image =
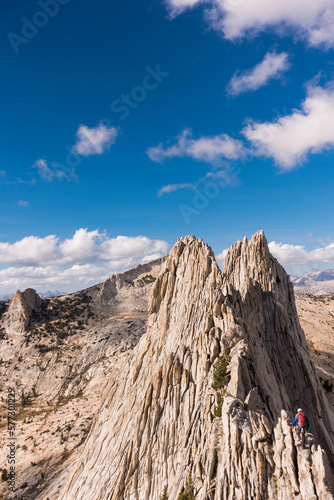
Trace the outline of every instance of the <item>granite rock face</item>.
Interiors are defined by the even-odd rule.
[[[4,328],[7,334],[21,334],[25,329],[28,326],[32,312],[39,309],[42,303],[41,299],[34,289],[28,288],[23,292],[17,291],[12,297],[10,301],[9,308],[4,321]]]
[[[333,499],[334,426],[333,416],[309,355],[307,344],[296,313],[293,288],[285,271],[270,254],[264,234],[258,231],[251,241],[245,240],[234,245],[227,254],[223,274],[219,269],[211,249],[200,240],[190,236],[180,239],[173,248],[151,290],[147,329],[116,377],[111,377],[102,397],[102,402],[80,456],[68,469],[69,478],[49,497],[65,499],[159,500],[167,485],[168,498],[175,500],[185,487],[193,488],[196,500],[270,499],[289,500]],[[290,426],[293,416],[300,405],[311,419],[311,432],[304,451]]]

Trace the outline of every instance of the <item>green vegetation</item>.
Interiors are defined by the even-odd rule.
[[[222,413],[222,407],[224,400],[225,391],[224,390],[229,381],[230,377],[227,371],[231,358],[229,349],[227,349],[222,357],[219,357],[215,363],[213,369],[213,382],[211,387],[218,393],[218,406],[215,407],[215,416],[221,417]]]
[[[167,484],[164,488],[163,493],[160,499],[161,500],[168,500],[167,488]]]
[[[229,377],[227,374],[227,369],[229,364],[231,360],[231,356],[229,354],[231,350],[227,349],[222,357],[218,358],[214,366],[213,379],[212,388],[217,391],[224,388],[228,384]]]
[[[0,340],[3,340],[5,337],[5,329],[2,327],[0,327]]]
[[[1,301],[0,304],[0,319],[2,319],[3,314],[7,311],[8,305],[8,303]]]
[[[146,275],[136,281],[137,286],[142,287],[148,284],[152,283],[157,279],[151,275]]]
[[[3,481],[7,481],[8,479],[8,473],[7,469],[2,469],[1,476],[1,480]]]
[[[91,307],[92,298],[84,291],[79,294],[65,298],[63,301],[56,298],[46,299],[43,300],[41,306],[38,310],[33,310],[29,325],[26,329],[27,333],[26,340],[27,345],[36,336],[35,341],[41,340],[41,337],[50,337],[52,343],[56,338],[58,343],[70,336],[74,335],[84,329],[84,325],[89,323],[89,320],[96,316]],[[47,350],[53,350],[43,344],[39,344],[42,350],[41,353],[49,352]]]
[[[178,499],[179,500],[195,500],[195,496],[194,489],[193,481],[191,473],[191,470],[189,470],[188,478],[187,479],[186,486],[183,491],[179,494]]]
[[[222,415],[222,407],[224,400],[224,395],[220,393],[218,393],[218,405],[215,407],[214,412],[216,417],[221,417]]]

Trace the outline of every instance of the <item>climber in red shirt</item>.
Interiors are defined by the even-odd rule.
[[[299,408],[296,414],[292,423],[292,427],[296,426],[296,432],[299,439],[302,443],[302,447],[304,450],[305,446],[305,436],[306,432],[309,427],[309,420],[308,418],[301,408]]]

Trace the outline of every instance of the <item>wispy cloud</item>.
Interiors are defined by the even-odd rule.
[[[237,185],[239,182],[235,174],[234,169],[227,165],[223,168],[215,169],[209,172],[203,177],[192,183],[181,183],[171,184],[164,186],[158,191],[157,196],[161,196],[164,194],[168,194],[174,192],[178,190],[187,189],[197,190],[202,184],[206,183],[212,186],[213,184],[220,187],[233,186]]]
[[[167,4],[169,9],[169,11],[171,18],[175,17],[181,13],[185,10],[193,7],[202,3],[204,3],[204,0],[167,0]]]
[[[59,168],[54,168],[48,164],[48,162],[44,159],[40,158],[33,164],[33,168],[36,168],[41,179],[47,182],[52,182],[55,180],[62,180],[64,179],[68,181],[74,180],[78,179],[73,168],[69,173]]]
[[[90,128],[85,125],[80,125],[76,134],[77,140],[72,149],[74,153],[84,156],[98,155],[103,153],[109,149],[112,144],[114,144],[118,135],[118,131],[116,127],[109,127],[100,123],[97,127]]]
[[[17,204],[22,207],[28,207],[30,203],[28,201],[22,200],[18,200]]]
[[[5,171],[4,170],[0,170],[0,180],[1,180],[5,179],[7,175]]]
[[[242,142],[225,134],[214,136],[204,136],[197,139],[193,139],[191,130],[185,128],[177,137],[172,145],[165,147],[161,143],[157,146],[148,149],[147,153],[151,160],[160,163],[169,158],[180,157],[188,157],[200,161],[208,163],[214,166],[218,166],[222,164],[222,159],[238,159],[245,156],[246,152]]]
[[[157,196],[161,196],[164,194],[175,192],[175,191],[183,189],[192,189],[196,186],[194,184],[188,183],[179,183],[175,184],[170,184],[162,187],[158,192]]]
[[[289,34],[306,41],[311,46],[328,48],[334,46],[334,8],[332,0],[254,0],[250,1],[246,0],[167,0],[171,17],[178,15],[185,10],[200,4],[205,4],[205,17],[215,29],[222,31],[227,39],[232,40],[257,34],[268,29],[276,29],[279,35]]]
[[[292,114],[280,117],[275,122],[251,123],[244,128],[243,133],[255,148],[255,154],[273,158],[278,166],[283,170],[290,170],[306,159],[309,153],[318,153],[326,149],[332,149],[334,145],[334,81],[325,88],[317,86],[308,86],[308,96],[301,105],[301,110],[294,110]]]
[[[262,61],[254,67],[241,73],[235,73],[228,85],[227,90],[229,94],[235,96],[248,91],[254,91],[268,84],[270,80],[280,78],[282,74],[290,68],[289,58],[287,53],[281,53],[277,54],[274,52],[270,53],[268,52]]]
[[[16,179],[12,181],[8,181],[9,184],[22,184],[31,185],[35,185],[36,181],[36,179],[34,178],[28,180],[24,180],[20,178],[16,178]]]

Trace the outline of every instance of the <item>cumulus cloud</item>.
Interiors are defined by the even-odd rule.
[[[39,177],[43,180],[47,182],[52,182],[55,180],[61,180],[65,179],[65,180],[69,181],[77,179],[74,169],[67,169],[68,171],[62,169],[48,164],[47,160],[40,158],[31,166],[37,169]],[[32,181],[27,181],[30,182]]]
[[[114,144],[118,135],[118,131],[116,127],[108,127],[101,123],[96,127],[90,128],[85,125],[80,125],[76,134],[77,141],[71,150],[75,153],[83,156],[87,156],[101,154],[108,150],[112,144]]]
[[[290,170],[306,159],[309,153],[318,153],[324,150],[334,148],[334,83],[325,88],[309,86],[307,97],[301,106],[301,110],[294,110],[292,114],[280,117],[275,122],[251,123],[244,128],[243,132],[247,139],[253,144],[256,154],[273,158],[277,164],[284,170]]]
[[[228,251],[228,249],[224,249],[221,253],[216,256],[216,259],[219,264],[223,266],[224,260]]]
[[[268,52],[262,61],[253,68],[245,71],[240,74],[235,73],[228,85],[227,90],[230,95],[236,96],[244,92],[257,90],[259,88],[268,84],[270,80],[280,78],[283,73],[289,69],[290,65],[287,53],[282,53],[276,54],[275,52],[271,53]]]
[[[206,17],[214,28],[222,31],[227,39],[232,40],[251,35],[271,29],[276,29],[278,35],[291,34],[307,41],[310,46],[329,48],[334,46],[334,6],[332,0],[239,0],[167,0],[172,17],[179,14],[184,10],[202,3],[206,6],[205,13]]]
[[[334,242],[331,243],[323,247],[317,248],[313,250],[307,250],[304,246],[279,243],[272,241],[269,246],[271,252],[279,261],[282,265],[312,265],[320,263],[330,263],[334,262]]]
[[[170,146],[164,147],[162,143],[157,146],[148,149],[147,153],[151,160],[156,162],[161,163],[167,158],[182,157],[189,157],[198,161],[206,162],[214,166],[218,166],[222,164],[222,159],[238,159],[245,156],[245,149],[241,141],[232,138],[226,134],[214,136],[204,136],[198,139],[192,139],[192,132],[188,129],[184,129],[177,137],[175,143]]]
[[[5,296],[15,292],[18,288],[22,290],[31,287],[40,292],[60,290],[66,292],[76,291],[94,285],[107,279],[112,275],[151,261],[161,257],[161,253],[157,253],[140,258],[130,258],[96,264],[76,264],[65,269],[55,265],[43,266],[8,267],[4,269],[0,270],[0,296]]]
[[[140,258],[152,254],[159,253],[163,254],[167,252],[168,248],[168,244],[164,241],[160,240],[152,240],[144,236],[131,237],[123,236],[118,236],[115,238],[109,238],[106,233],[98,230],[89,231],[82,228],[75,232],[72,238],[69,238],[62,241],[55,235],[49,235],[43,238],[36,236],[28,236],[14,243],[4,242],[0,243],[0,265],[17,265],[34,266],[55,264],[60,265],[83,264],[111,260],[117,260],[127,258]]]
[[[20,206],[23,207],[27,207],[29,206],[29,202],[24,200],[20,200],[16,203]]]
[[[109,277],[117,272],[122,272],[139,264],[154,260],[166,254],[169,249],[168,243],[162,240],[152,240],[144,236],[131,237],[121,236],[110,238],[106,233],[98,230],[90,231],[86,229],[78,229],[72,237],[61,241],[56,235],[49,235],[43,238],[32,236],[26,237],[14,243],[0,243],[0,266],[11,266],[0,270],[0,291],[1,295],[14,292],[17,288],[22,289],[32,287],[41,291],[49,289],[72,290],[92,285]]]

